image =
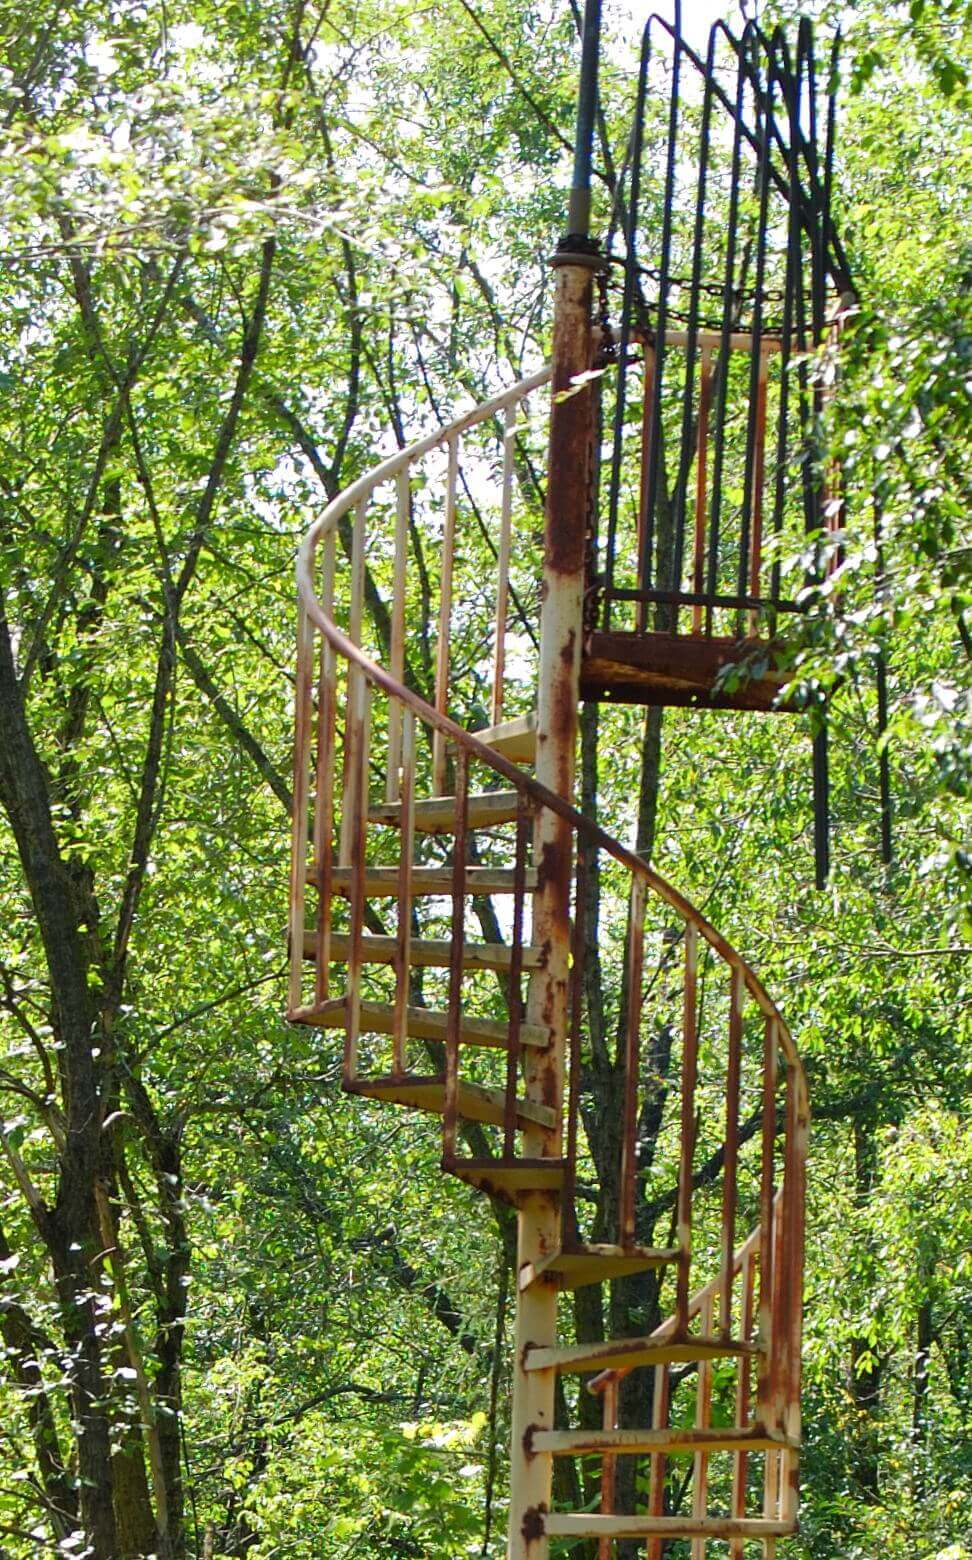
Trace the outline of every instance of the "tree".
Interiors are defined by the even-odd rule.
[[[3,531],[0,667],[2,1173],[0,1307],[4,1352],[0,1519],[9,1553],[165,1554],[456,1555],[455,1534],[476,1545],[487,1488],[503,1490],[506,1223],[437,1177],[433,1134],[340,1099],[335,1039],[281,1024],[293,548],[311,512],[376,458],[541,360],[546,343],[545,258],[559,226],[574,85],[574,16],[558,6],[355,7],[186,5],[158,17],[92,1],[65,14],[5,14],[4,309],[0,325]],[[844,358],[832,434],[849,471],[846,563],[803,648],[802,678],[833,692],[835,874],[824,895],[811,889],[805,718],[584,711],[583,804],[701,901],[779,992],[811,1066],[816,1122],[808,1354],[807,1521],[793,1554],[945,1552],[964,1541],[959,1503],[969,1407],[966,1246],[942,1184],[965,1175],[967,981],[964,944],[968,559],[964,451],[968,292],[957,159],[966,154],[964,7],[850,8],[840,210],[866,307]],[[592,959],[584,1122],[601,1185],[591,1227],[606,1226],[612,1205],[619,990],[605,986]],[[872,663],[884,648],[891,710],[895,865],[880,862]],[[429,690],[435,634],[423,581],[437,570],[434,524],[419,504],[409,678]],[[649,1325],[663,1299],[650,1280],[615,1288],[606,1318],[583,1289],[570,1324],[582,1338]],[[480,579],[490,547],[470,492],[461,573],[466,664],[482,653]],[[659,1143],[638,1211],[644,1239],[667,1230],[672,1167]],[[622,145],[630,85],[619,41],[604,79],[605,136]],[[368,604],[375,646],[386,642],[390,559],[369,556]],[[523,516],[538,514],[542,432],[516,470]],[[661,962],[653,1066],[665,1093],[667,1011],[678,997]],[[528,664],[536,572],[525,547],[516,581]],[[561,1461],[564,1499],[589,1496],[593,1469]],[[884,584],[875,594],[871,500],[878,496]],[[606,886],[603,943],[624,939]],[[485,692],[473,683],[463,720],[480,722]],[[626,1412],[643,1418],[644,1383],[632,1382]],[[502,1552],[498,1511],[485,1554]],[[563,1415],[595,1409],[584,1393]]]

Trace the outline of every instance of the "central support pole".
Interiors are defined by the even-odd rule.
[[[597,88],[600,0],[587,0],[575,158],[567,233],[551,263],[556,267],[552,360],[552,396],[548,455],[537,718],[536,779],[563,798],[573,801],[583,619],[585,548],[589,516],[594,427],[591,385],[578,378],[591,368],[592,275],[603,265],[589,237],[591,157]],[[556,1128],[531,1127],[524,1135],[525,1156],[560,1159],[563,1149],[562,1109],[569,1014],[570,936],[573,838],[569,822],[542,811],[536,829],[537,888],[533,900],[533,943],[545,949],[545,965],[531,979],[527,1004],[528,1022],[548,1028],[552,1039],[546,1051],[530,1053],[525,1072],[526,1096],[557,1111]],[[532,1451],[533,1433],[554,1428],[555,1372],[524,1370],[527,1349],[557,1343],[557,1289],[535,1282],[517,1295],[513,1381],[509,1560],[547,1560],[545,1517],[551,1506],[552,1457]],[[518,1218],[518,1272],[560,1249],[563,1233],[559,1193],[533,1193],[521,1203]]]

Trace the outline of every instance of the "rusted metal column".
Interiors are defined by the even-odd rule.
[[[593,256],[559,253],[557,261],[545,546],[540,632],[536,775],[540,782],[568,800],[573,798],[582,624],[585,542],[588,519],[593,423],[591,390],[576,379],[590,367]],[[530,1127],[522,1148],[527,1157],[559,1157],[563,1150],[561,1116],[569,1010],[570,913],[573,839],[569,822],[543,809],[537,820],[535,845],[538,880],[533,909],[533,943],[545,949],[545,965],[531,979],[527,1004],[528,1022],[549,1028],[552,1042],[545,1051],[530,1050],[524,1078],[526,1097],[556,1108],[559,1126],[553,1130]],[[529,1346],[556,1343],[557,1290],[534,1284],[518,1295],[513,1403],[509,1556],[514,1560],[544,1560],[549,1550],[542,1523],[550,1501],[551,1457],[531,1454],[531,1431],[553,1429],[554,1372],[522,1370],[523,1351]],[[535,1193],[519,1209],[518,1264],[534,1263],[559,1247],[561,1239],[560,1196]]]
[[[553,260],[556,275],[538,686],[536,779],[561,797],[573,801],[583,609],[585,550],[593,459],[593,401],[589,382],[581,378],[591,367],[592,275],[603,263],[590,239],[592,149],[596,109],[601,0],[586,0],[573,175],[566,234]],[[555,1108],[557,1125],[551,1129],[529,1126],[523,1137],[525,1157],[563,1158],[563,1105],[566,1050],[570,1016],[570,921],[573,837],[569,822],[542,808],[534,826],[537,886],[534,896],[532,942],[545,950],[544,966],[532,976],[527,997],[527,1022],[548,1027],[551,1042],[543,1052],[531,1050],[523,1072],[526,1098]],[[539,1430],[553,1430],[555,1372],[524,1370],[525,1350],[557,1343],[557,1290],[535,1282],[517,1294],[513,1383],[509,1560],[547,1560],[549,1549],[545,1526],[552,1486],[552,1457],[532,1452],[532,1436]],[[560,1248],[563,1231],[562,1195],[536,1191],[521,1204],[518,1217],[518,1271]]]
[[[593,403],[587,383],[577,389],[577,376],[590,369],[593,256],[560,253],[556,258],[551,418],[540,631],[540,680],[537,703],[537,779],[561,796],[573,801],[580,671],[580,637],[584,623],[584,562],[593,439]],[[535,838],[538,878],[534,901],[534,944],[546,949],[546,964],[532,979],[527,997],[527,1021],[548,1027],[552,1038],[547,1051],[530,1050],[525,1079],[527,1097],[562,1111],[568,1019],[569,949],[573,836],[566,820],[541,810]],[[510,1507],[510,1558],[540,1560],[549,1553],[542,1522],[551,1497],[551,1458],[529,1455],[531,1429],[551,1429],[554,1422],[554,1372],[520,1370],[526,1345],[553,1345],[557,1336],[557,1292],[532,1284],[518,1298],[516,1309],[516,1364],[513,1391],[512,1500]],[[560,1246],[560,1199],[536,1192],[521,1209],[517,1262],[534,1262]],[[561,1156],[563,1134],[560,1125],[553,1131],[531,1127],[522,1147],[526,1156]]]

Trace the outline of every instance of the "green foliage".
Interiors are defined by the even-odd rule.
[[[87,0],[56,13],[3,5],[3,275],[0,281],[0,582],[28,727],[44,771],[93,1013],[87,1047],[105,1113],[97,1166],[118,1245],[89,1229],[82,1305],[102,1316],[111,1448],[146,1467],[141,1382],[185,1480],[185,1552],[309,1556],[480,1555],[494,1436],[485,1421],[508,1224],[439,1174],[435,1127],[341,1097],[339,1037],[282,1023],[294,545],[326,500],[386,450],[541,361],[548,326],[545,259],[561,221],[575,66],[570,8],[508,0],[487,7],[183,2],[161,8]],[[830,433],[847,471],[846,557],[799,653],[806,688],[833,696],[835,875],[824,894],[812,888],[805,717],[665,715],[656,856],[779,994],[809,1067],[816,1120],[811,1177],[804,1532],[788,1556],[966,1560],[970,1414],[969,979],[964,943],[969,870],[969,321],[967,4],[883,6],[841,5],[849,26],[838,213],[859,279],[863,311],[849,333]],[[54,1445],[72,1491],[78,1474],[71,1305],[57,1287],[45,1213],[65,1197],[65,1027],[8,817],[0,833],[0,1322],[0,1528],[15,1560],[53,1543],[78,1553],[43,1454]],[[628,839],[640,780],[641,714],[601,711],[600,796],[604,825]],[[470,671],[461,718],[480,717],[486,698],[480,582],[492,555],[470,526],[456,656]],[[874,655],[889,662],[896,855],[889,871],[877,851]],[[491,1555],[502,1554],[509,1328],[502,1315]],[[411,672],[427,689],[434,636],[416,569],[409,606]],[[605,107],[619,142],[627,99],[626,54],[613,44]],[[536,549],[524,548],[513,573],[526,612],[536,614]],[[422,556],[436,568],[436,517],[420,504]],[[874,494],[882,520],[883,586],[875,591]],[[254,319],[261,323],[252,375],[240,376]],[[663,1151],[652,1172],[664,1192],[673,1170]],[[374,579],[387,590],[391,558],[373,557]],[[175,1379],[165,1373],[172,1338],[183,1351]],[[932,1330],[924,1375],[918,1321]],[[854,1388],[878,1378],[876,1407]]]

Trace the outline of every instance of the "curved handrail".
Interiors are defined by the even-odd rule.
[[[561,1176],[560,1241],[564,1254],[620,1249],[638,1259],[636,1197],[646,897],[649,893],[679,916],[684,956],[682,1047],[677,1166],[673,1228],[677,1244],[660,1254],[675,1267],[674,1311],[646,1342],[736,1349],[736,1409],[739,1425],[783,1438],[771,1444],[786,1448],[798,1442],[807,1096],[805,1074],[787,1025],[756,973],[694,905],[641,857],[447,713],[460,435],[500,414],[505,422],[495,625],[493,723],[501,719],[516,407],[551,378],[546,367],[378,463],[330,502],[303,538],[297,561],[299,612],[291,919],[291,1018],[345,1028],[345,1087],[415,1105],[435,1092],[443,1122],[443,1165],[489,1190],[495,1170]],[[515,864],[503,880],[512,898],[505,1089],[489,1091],[503,1129],[501,1158],[461,1159],[456,1155],[464,968],[486,968],[492,945],[469,944],[470,962],[465,966],[466,845],[471,760],[501,778],[513,793],[499,808],[501,822],[516,819]],[[578,1124],[580,1120],[584,876],[597,851],[621,866],[630,895],[625,943],[628,989],[642,996],[626,1005],[616,1247],[583,1247],[577,1216]],[[578,843],[569,985],[569,1077],[553,1079],[562,1114],[534,1094],[520,1101],[518,1083],[532,1065],[521,1051],[523,942],[529,824],[546,810],[565,822]],[[426,940],[416,962],[448,963],[448,997],[433,1034],[446,1040],[434,1079],[409,1072],[406,1035],[430,1036],[409,1026],[413,869],[416,719],[432,736],[432,796],[422,799],[450,818],[452,923],[449,941]],[[696,1171],[696,1101],[704,988],[699,968],[700,938],[730,975],[725,1137],[715,1154],[722,1181],[721,1225],[715,1277],[691,1294],[694,1193],[712,1181],[711,1167]],[[448,450],[434,703],[418,695],[405,681],[405,618],[412,465],[440,448]],[[371,814],[368,752],[371,693],[387,697],[387,799],[401,836],[397,868],[375,867],[379,892],[397,884],[397,935],[364,937],[367,861],[366,830]],[[376,488],[397,486],[388,666],[361,647],[368,503]],[[764,1020],[759,1116],[749,1129],[762,1139],[754,1171],[759,1220],[738,1248],[740,1109],[746,994]],[[337,658],[347,665],[347,703],[338,867],[334,867]],[[339,626],[334,609],[335,532],[351,511],[349,628]],[[781,1449],[766,1453],[764,1509],[791,1519],[794,1484],[784,1473]],[[394,1003],[363,1008],[361,974],[367,958],[394,963]],[[358,1038],[363,1033],[391,1033],[392,1074],[359,1073]],[[610,1435],[618,1425],[618,1385],[631,1367],[615,1363],[589,1385],[601,1395],[604,1429]],[[677,1380],[666,1363],[654,1374],[652,1424],[664,1427]],[[665,1431],[650,1452],[650,1511],[664,1507]],[[746,1441],[734,1452],[733,1512],[745,1510]],[[335,883],[349,895],[348,932],[331,930]],[[311,881],[319,894],[314,934],[304,931],[305,891]],[[612,1509],[613,1453],[602,1459],[602,1511]],[[444,802],[447,745],[455,748],[454,809]],[[302,959],[314,959],[314,1000],[302,1005]],[[329,997],[329,965],[346,965],[345,994]],[[698,1497],[704,1505],[707,1474],[704,1454],[697,1461]],[[708,1426],[708,1388],[697,1404],[697,1426]],[[751,1414],[750,1358],[757,1358],[755,1417]],[[320,635],[320,672],[314,713],[313,662]],[[314,823],[313,877],[307,862],[309,814]],[[533,1121],[542,1125],[541,1156],[535,1159]],[[533,1132],[518,1156],[516,1131]],[[312,724],[317,719],[317,748],[312,758]],[[775,1173],[782,1141],[782,1176]],[[778,1096],[785,1070],[785,1104]]]
[[[751,996],[765,1017],[776,1023],[779,1042],[788,1063],[796,1069],[802,1098],[806,1103],[806,1082],[802,1063],[785,1020],[753,969],[691,902],[640,857],[574,807],[410,689],[365,652],[327,613],[314,588],[314,567],[318,545],[356,505],[423,456],[520,401],[550,380],[549,365],[431,434],[407,446],[362,475],[332,501],[305,534],[297,556],[296,572],[299,601],[308,619],[315,624],[335,652],[359,668],[367,681],[412,710],[426,725],[507,780],[520,795],[566,819],[577,834],[618,861],[691,926],[731,969],[738,971]]]

